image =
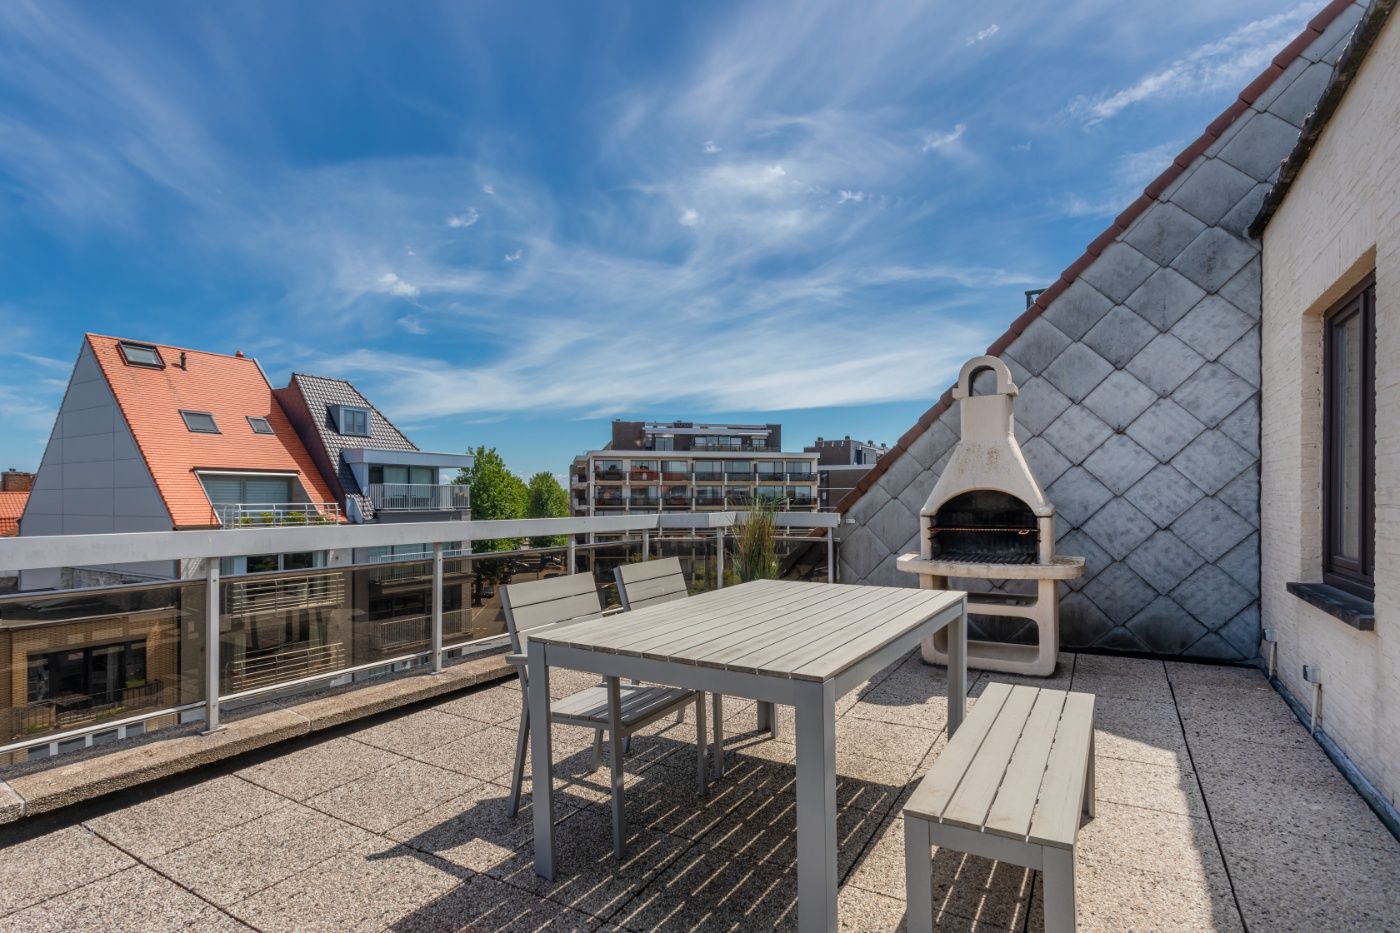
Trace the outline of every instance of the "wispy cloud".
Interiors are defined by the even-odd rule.
[[[863,203],[866,199],[866,193],[863,191],[854,191],[847,189],[843,189],[838,192],[838,204],[855,203]]]
[[[518,261],[524,256],[524,250],[519,248],[509,253],[505,254],[504,259],[508,263],[513,263]]]
[[[714,141],[710,140],[704,143],[702,147],[702,152],[706,154],[718,154],[721,150],[720,148]]]
[[[407,315],[400,318],[396,322],[401,329],[408,333],[416,335],[425,335],[430,331],[422,324],[418,317],[411,315]]]
[[[966,132],[966,125],[958,122],[951,130],[932,132],[925,135],[922,146],[922,152],[952,151],[959,147]]]
[[[480,217],[479,212],[474,208],[469,208],[460,214],[450,216],[447,220],[447,226],[451,228],[462,228],[471,227],[479,221]]]
[[[493,184],[487,183],[482,185],[482,192],[489,196],[496,196],[496,190]]]
[[[700,221],[700,217],[699,212],[692,208],[686,208],[679,214],[678,221],[682,226],[692,227],[697,225]]]
[[[420,293],[420,288],[402,279],[395,272],[386,272],[377,279],[377,290],[383,293],[399,297],[417,297]]]
[[[999,25],[994,23],[985,28],[980,30],[967,38],[966,45],[970,47],[993,37],[1000,31]]]
[[[1254,20],[1234,30],[1221,39],[1201,45],[1121,89],[1076,98],[1069,106],[1069,113],[1087,126],[1111,119],[1129,108],[1155,101],[1238,88],[1266,66],[1279,49],[1293,37],[1316,10],[1316,4],[1304,3],[1283,12]]]
[[[1050,207],[1065,216],[1076,217],[1113,216],[1121,212],[1141,194],[1146,185],[1166,168],[1183,144],[1179,141],[1172,141],[1147,149],[1126,153],[1117,160],[1108,176],[1107,185],[1093,194],[1065,193],[1050,198]]]

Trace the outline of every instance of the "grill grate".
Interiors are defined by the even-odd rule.
[[[937,560],[953,563],[1017,565],[1033,564],[1037,562],[1037,555],[1029,553],[1009,553],[1004,551],[956,549],[952,550],[944,549],[938,556]]]

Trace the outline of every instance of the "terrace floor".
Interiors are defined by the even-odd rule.
[[[560,875],[550,884],[533,875],[529,810],[514,820],[505,814],[519,696],[514,680],[394,714],[0,831],[0,930],[194,929],[207,930],[739,930],[795,928],[794,746],[757,737],[753,705],[731,700],[727,711],[729,772],[702,802],[694,793],[693,724],[664,723],[636,740],[628,764],[629,860],[619,868],[611,859],[605,771],[588,774],[588,735],[556,727],[555,746],[565,784],[558,789]],[[1371,930],[1400,928],[1400,846],[1339,774],[1258,671],[1065,654],[1057,678],[1038,682],[1097,694],[1098,813],[1081,831],[1077,875],[1080,930]],[[942,747],[944,676],[912,656],[844,699],[837,729],[842,928],[861,931],[902,928],[904,881],[900,805]],[[986,931],[1041,929],[1039,874],[949,852],[935,853],[933,885],[939,929]],[[560,694],[587,685],[588,678],[560,671],[551,678]],[[781,738],[793,738],[790,715]]]

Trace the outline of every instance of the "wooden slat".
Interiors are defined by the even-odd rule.
[[[852,593],[842,605],[826,611],[821,616],[797,621],[779,638],[771,640],[768,644],[751,646],[727,665],[737,669],[788,676],[796,669],[880,625],[909,605],[920,602],[920,590],[890,588],[885,592],[872,597],[862,593]]]
[[[630,587],[632,584],[675,575],[683,576],[682,568],[678,558],[673,557],[661,559],[649,560],[638,563],[621,565],[619,569],[624,583]]]
[[[632,599],[629,594],[629,606],[633,610],[675,601],[688,598],[688,593],[683,590],[663,594],[643,599]]]
[[[685,617],[685,624],[660,628],[649,637],[634,641],[619,649],[619,653],[655,659],[681,658],[685,663],[695,663],[688,656],[690,652],[697,652],[707,645],[741,631],[749,634],[766,627],[781,617],[805,611],[805,607],[821,600],[820,594],[804,594],[797,596],[771,594],[751,603],[732,606],[698,615],[693,614],[693,607],[687,604],[686,610],[692,614]]]
[[[833,677],[862,660],[922,622],[956,603],[963,595],[959,592],[914,591],[919,595],[914,601],[901,605],[898,610],[889,612],[884,619],[870,622],[862,632],[854,629],[834,633],[819,644],[813,643],[800,652],[780,660],[791,676],[799,679],[822,680]]]
[[[816,594],[814,598],[789,601],[779,605],[775,613],[764,619],[750,619],[750,624],[744,626],[742,617],[736,624],[726,626],[722,634],[711,633],[711,637],[700,642],[673,648],[673,658],[702,666],[754,670],[746,659],[765,650],[783,650],[783,646],[829,620],[839,620],[866,601],[862,594],[843,587],[832,587],[830,591]]]
[[[619,690],[624,725],[644,718],[650,713],[669,705],[694,698],[693,691],[661,686],[646,686],[622,685]],[[607,689],[603,685],[586,689],[551,704],[551,713],[577,719],[588,719],[606,724],[608,716],[608,704]]]
[[[1092,735],[1094,698],[1091,694],[1071,692],[1066,697],[1028,837],[1031,842],[1067,848],[1072,846],[1079,827],[1087,772],[1086,767]]]
[[[711,616],[725,613],[729,608],[745,605],[753,598],[741,592],[723,591],[727,594],[717,599],[703,599],[699,596],[686,600],[683,606],[666,608],[654,607],[621,614],[569,633],[573,640],[567,643],[580,647],[617,653],[620,647],[633,645],[652,639],[676,638],[677,634]],[[776,599],[782,598],[775,594],[767,598]]]
[[[986,832],[1024,840],[1029,833],[1031,821],[1065,700],[1066,690],[1040,689],[1033,708],[1008,766],[995,800],[982,827]]]
[[[955,735],[927,773],[906,804],[904,809],[926,819],[938,820],[957,789],[1003,705],[1010,694],[1010,687],[1004,683],[994,682],[987,686]]]
[[[538,603],[551,601],[589,592],[596,592],[596,586],[592,574],[578,573],[545,578],[540,580],[509,584],[503,586],[503,598],[508,596],[509,602],[514,610]]]
[[[597,615],[603,609],[596,590],[591,590],[587,593],[581,593],[545,602],[538,602],[521,607],[511,604],[511,617],[518,632],[526,633],[537,627],[567,620]]]
[[[942,822],[980,831],[1007,773],[1014,752],[1021,739],[1039,693],[1037,687],[1015,686],[1006,700],[960,785],[942,814]]]
[[[679,572],[674,575],[624,583],[628,602],[633,609],[639,608],[638,604],[650,599],[688,595],[688,590],[683,576]]]

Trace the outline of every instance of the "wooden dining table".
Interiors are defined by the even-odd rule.
[[[528,648],[528,701],[532,732],[534,863],[537,874],[552,880],[556,866],[550,715],[549,668],[559,667],[596,673],[612,684],[627,678],[795,708],[798,919],[801,932],[837,930],[837,890],[836,701],[937,632],[948,627],[948,728],[951,736],[963,719],[966,707],[966,593],[956,591],[767,580],[750,582],[620,614],[531,631]]]

